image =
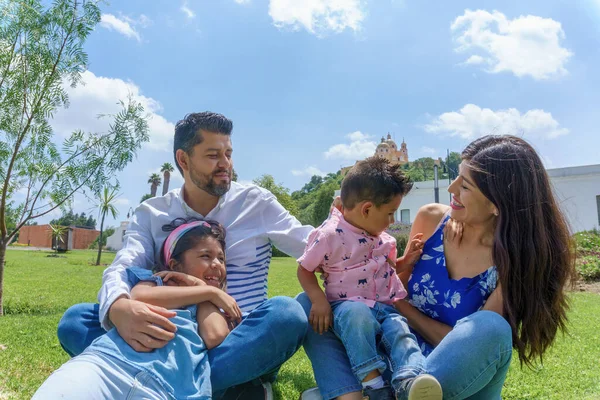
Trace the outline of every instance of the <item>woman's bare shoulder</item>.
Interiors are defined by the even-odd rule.
[[[411,231],[411,235],[418,233],[423,233],[425,241],[432,235],[445,214],[450,210],[450,207],[439,203],[431,203],[420,207],[415,218]]]

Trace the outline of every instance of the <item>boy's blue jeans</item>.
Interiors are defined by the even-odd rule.
[[[379,370],[382,374],[388,367],[389,360],[392,375],[391,384],[397,393],[401,388],[400,382],[404,379],[414,377],[423,372],[425,358],[421,352],[415,336],[411,332],[405,320],[393,306],[377,302],[372,308],[363,303],[355,301],[336,301],[331,303],[333,318],[333,331],[343,344],[349,359],[352,370],[360,382],[373,370]],[[387,360],[382,356],[381,352],[387,356]]]
[[[211,380],[214,398],[219,398],[227,388],[258,379],[271,381],[275,379],[279,367],[297,351],[303,342],[308,326],[307,318],[301,306],[292,298],[280,296],[268,299],[249,314],[226,338],[219,346],[208,351],[211,368]],[[58,338],[64,349],[72,356],[80,354],[93,340],[106,332],[100,325],[98,304],[84,303],[73,306],[67,310],[58,325]]]
[[[501,390],[509,367],[512,354],[512,331],[505,319],[495,312],[489,311],[479,311],[458,321],[456,325],[425,359],[424,369],[441,383],[445,400],[455,400],[468,398],[485,400],[500,399]],[[310,326],[307,331],[304,347],[313,367],[316,381],[324,399],[331,399],[343,394],[362,390],[362,385],[353,372],[344,345],[333,332],[329,331],[319,336]],[[308,316],[312,305],[306,293],[301,293],[296,298]]]

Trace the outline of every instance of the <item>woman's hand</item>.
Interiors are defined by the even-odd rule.
[[[449,219],[444,228],[443,232],[443,236],[444,246],[455,247],[459,247],[462,240],[464,224],[456,221],[452,219]]]
[[[162,271],[153,275],[160,277],[165,285],[170,286],[202,286],[207,284],[200,279],[191,275],[179,272],[171,271]]]

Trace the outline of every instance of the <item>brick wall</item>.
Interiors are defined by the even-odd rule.
[[[87,249],[99,235],[100,231],[81,228],[71,228],[71,233],[73,238],[72,242],[73,246],[72,249]]]
[[[52,243],[51,230],[49,225],[35,225],[31,226],[24,226],[20,229],[18,243],[23,244],[29,244],[30,246],[37,247],[51,248]]]
[[[18,244],[28,244],[33,247],[38,247],[51,248],[52,244],[51,230],[49,225],[40,225],[36,226],[25,226],[20,229]],[[70,229],[70,234],[72,238],[72,249],[87,249],[92,242],[99,236],[100,231],[74,227]],[[66,238],[65,234],[65,244],[67,244]]]

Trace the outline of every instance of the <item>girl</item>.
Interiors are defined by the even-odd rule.
[[[218,222],[176,219],[169,225],[163,226],[163,230],[171,231],[161,250],[164,267],[158,267],[160,271],[154,275],[148,270],[140,268],[128,268],[129,280],[135,285],[130,293],[133,299],[174,310],[177,315],[170,320],[177,326],[175,337],[162,348],[149,352],[136,352],[122,338],[114,328],[94,341],[82,354],[70,360],[51,375],[37,391],[33,399],[61,398],[66,399],[210,399],[212,395],[207,350],[220,344],[229,333],[233,322],[241,320],[241,312],[234,299],[224,292],[226,275],[225,262],[225,231]]]

